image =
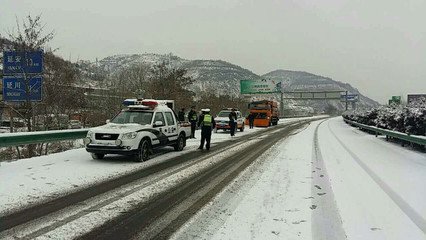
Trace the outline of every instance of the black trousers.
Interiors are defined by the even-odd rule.
[[[253,120],[249,120],[249,127],[251,130],[254,126],[254,118]]]
[[[231,136],[234,136],[235,135],[236,123],[237,122],[231,122],[229,123],[230,127],[230,132]]]
[[[191,134],[190,138],[195,138],[196,123],[198,122],[195,121],[191,121]]]
[[[206,141],[206,149],[208,150],[210,149],[210,145],[212,130],[213,129],[209,126],[210,127],[202,127],[201,132],[201,140],[200,147],[198,148],[203,148]]]

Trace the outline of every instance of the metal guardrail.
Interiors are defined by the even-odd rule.
[[[16,146],[23,145],[38,143],[54,142],[58,141],[69,140],[74,140],[83,138],[87,135],[88,129],[78,129],[74,130],[66,130],[48,131],[32,132],[28,132],[8,133],[0,134],[0,147]]]
[[[376,133],[376,137],[379,134],[395,138],[409,142],[417,144],[426,146],[426,136],[422,136],[412,135],[407,134],[389,130],[384,129],[376,127],[358,123],[350,120],[344,119],[345,122],[351,125],[374,132]]]

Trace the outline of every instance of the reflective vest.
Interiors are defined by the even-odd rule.
[[[205,114],[204,117],[203,122],[203,126],[212,126],[212,116],[209,114]]]

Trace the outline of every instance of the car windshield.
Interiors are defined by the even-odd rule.
[[[230,112],[231,111],[221,111],[220,113],[219,111],[218,117],[228,117]]]
[[[135,123],[143,125],[146,125],[151,124],[152,116],[153,116],[153,112],[139,111],[122,111],[115,117],[111,120],[111,123],[123,124],[130,123]]]

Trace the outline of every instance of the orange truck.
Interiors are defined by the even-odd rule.
[[[277,125],[279,118],[278,103],[275,101],[265,100],[261,100],[263,101],[257,101],[251,102],[248,106],[250,114],[254,114],[255,115],[254,122],[254,126],[263,127],[268,127],[273,125]],[[249,121],[247,117],[246,121],[247,126],[249,123]]]

